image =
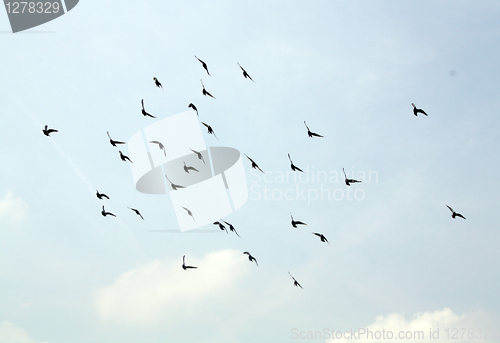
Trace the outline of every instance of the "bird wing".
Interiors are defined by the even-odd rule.
[[[295,224],[303,225],[307,225],[307,224],[300,221],[295,221]]]
[[[446,205],[452,213],[455,212],[450,206]]]

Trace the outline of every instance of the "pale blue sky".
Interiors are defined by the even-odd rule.
[[[2,123],[0,127],[0,343],[15,339],[21,342],[296,342],[291,332],[368,327],[381,315],[387,331],[418,325],[449,327],[499,327],[499,233],[497,224],[499,147],[500,2],[492,1],[266,1],[238,2],[187,0],[132,3],[81,1],[69,14],[23,33],[11,34],[6,12],[0,15],[0,84]],[[149,233],[179,228],[169,197],[136,192],[129,167],[108,142],[106,130],[117,140],[125,140],[155,120],[141,116],[141,98],[149,112],[161,119],[185,111],[191,101],[197,106],[202,121],[211,124],[220,140],[205,134],[206,145],[234,147],[253,158],[273,182],[264,182],[245,160],[250,200],[227,219],[242,235]],[[296,182],[273,178],[289,172],[288,152],[296,165],[312,174],[341,175],[342,167],[356,177],[371,173],[378,178],[348,187],[340,180]],[[326,188],[344,199],[280,199],[278,195],[295,188],[312,192]],[[309,225],[295,230],[290,226],[289,212]],[[199,269],[185,272],[181,268],[183,254]],[[308,138],[303,121],[325,138]],[[40,132],[45,124],[60,130],[49,138]],[[311,232],[323,232],[333,246],[321,243]],[[216,99],[202,97],[200,78]],[[446,204],[468,218],[453,220]],[[411,102],[430,115],[414,117]],[[258,268],[241,252],[249,250],[259,261]],[[361,200],[347,200],[347,191],[358,190]],[[110,196],[104,203],[95,197],[96,188]],[[206,62],[212,76],[207,76],[194,54]],[[102,204],[118,218],[101,217]],[[138,208],[146,219],[142,222],[127,206]],[[256,82],[243,78],[238,61]],[[303,290],[294,287],[288,271],[303,285]],[[153,85],[154,75],[163,83],[164,93]],[[277,198],[264,200],[264,186]]]

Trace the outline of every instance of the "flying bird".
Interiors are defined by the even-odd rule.
[[[200,172],[197,169],[191,166],[187,166],[185,162],[183,160],[184,166],[184,168],[183,166],[185,172],[188,173],[189,173],[190,169],[191,170],[198,172]]]
[[[247,254],[248,256],[249,261],[251,262],[255,261],[256,265],[258,266],[257,260],[248,252],[246,251],[244,252],[243,253],[243,254]]]
[[[161,88],[163,92],[163,88],[162,85],[156,77],[153,77],[154,82],[155,80],[155,84],[158,88],[162,87]]]
[[[101,200],[102,200],[103,197],[107,199],[109,199],[109,198],[106,194],[102,193],[99,193],[98,189],[96,192],[96,194],[97,198]]]
[[[413,112],[415,116],[418,116],[418,113],[421,113],[427,116],[426,112],[424,110],[420,109],[417,108],[413,102],[412,104],[413,108]]]
[[[113,140],[110,136],[109,131],[107,131],[107,134],[110,140],[110,144],[115,147],[118,145],[116,144],[125,144],[125,142],[117,141]]]
[[[313,234],[319,237],[320,237],[322,243],[323,242],[327,242],[331,247],[331,245],[323,234],[319,233],[311,233]]]
[[[291,220],[291,225],[295,228],[297,228],[297,225],[307,225],[307,224],[300,221],[295,221],[293,218],[292,214],[290,212]]]
[[[242,66],[241,68],[241,65],[237,62],[238,65],[241,69],[243,73],[243,76],[246,78],[248,78],[254,82],[255,82],[246,71]]]
[[[148,116],[152,118],[156,118],[156,117],[150,114],[145,111],[144,102],[142,98],[141,102],[142,106],[142,113],[144,116]]]
[[[299,287],[302,289],[302,287],[291,274],[292,273],[288,272],[291,277],[294,281],[294,286]]]
[[[209,134],[213,134],[215,137],[215,138],[219,139],[218,138],[215,134],[215,133],[210,125],[206,124],[207,123],[202,122],[203,125],[207,127],[208,131]]]
[[[182,267],[184,270],[189,269],[195,269],[198,267],[192,266],[186,266],[185,263],[185,255],[183,255],[183,262]]]
[[[323,136],[313,132],[311,132],[307,125],[305,121],[304,122],[304,123],[308,131],[308,136],[311,137],[323,137]]]
[[[203,61],[200,59],[195,55],[195,58],[201,63],[203,67],[206,71],[209,76],[210,76],[210,74],[208,70],[207,64]]]
[[[188,215],[192,217],[194,221],[195,221],[194,217],[191,211],[188,209],[184,207],[181,207],[187,211]]]
[[[120,151],[119,150],[120,157],[122,161],[127,161],[127,159],[130,163],[134,163],[129,159],[129,157],[125,155]]]
[[[202,160],[204,164],[206,164],[204,160],[203,155],[202,156],[201,152],[196,151],[192,149],[189,149],[197,155],[198,159]]]
[[[102,207],[101,215],[105,217],[105,216],[110,215],[116,217],[116,215],[110,212],[106,212],[104,208],[104,204]]]
[[[227,233],[228,233],[227,229],[223,224],[218,221],[217,221],[212,224],[214,225],[218,225],[221,230],[225,230],[226,232]]]
[[[235,229],[233,225],[223,220],[222,220],[225,224],[229,225],[230,231],[234,231],[237,236],[240,237],[236,230]]]
[[[202,94],[205,96],[209,96],[215,99],[216,98],[207,91],[206,90],[203,83],[201,79],[200,80],[202,84],[203,89],[202,90]]]
[[[294,171],[298,171],[303,172],[302,170],[294,165],[291,159],[290,154],[288,154],[289,159],[291,164],[291,169]]]
[[[463,215],[454,211],[450,206],[446,205],[452,213],[451,217],[452,215],[452,218],[456,219],[454,218],[456,217],[460,217],[464,219],[466,219]]]
[[[149,143],[157,144],[160,150],[162,150],[164,153],[165,158],[166,156],[166,151],[164,146],[161,142],[157,141],[150,141]]]
[[[191,103],[187,106],[190,108],[191,108],[196,111],[197,115],[199,115],[198,112],[197,108],[196,107],[193,103]]]
[[[257,169],[263,173],[264,173],[258,165],[249,157],[245,154],[246,157],[250,160],[252,164],[251,167],[255,169]]]
[[[351,183],[358,183],[363,182],[358,180],[352,179],[348,179],[345,172],[345,171],[343,167],[343,171],[345,178],[345,182],[347,186],[350,186]]]
[[[133,211],[144,220],[143,216],[141,214],[138,209],[127,207]]]
[[[177,190],[177,188],[186,188],[183,186],[177,185],[171,182],[167,176],[165,174],[165,176],[170,183],[173,190]]]
[[[50,136],[50,133],[57,132],[59,131],[55,129],[48,129],[48,125],[45,125],[45,128],[42,130],[43,132],[46,136]]]

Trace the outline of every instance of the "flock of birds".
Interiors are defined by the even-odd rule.
[[[220,229],[226,231],[226,233],[233,232],[240,237],[233,225],[222,219],[213,223],[213,225],[217,225]],[[306,122],[304,121],[308,137],[313,138],[315,137],[320,138],[324,136],[311,131]],[[343,172],[345,179],[345,184],[348,186],[355,183],[359,183],[363,181],[348,178],[343,167]],[[297,229],[299,225],[307,225],[306,223],[294,219],[292,213],[290,213],[292,227]],[[125,142],[113,140],[107,130],[107,133],[110,144],[114,147],[125,144]],[[46,125],[42,132],[50,138],[50,134],[59,131]],[[290,154],[288,154],[291,170],[303,173],[303,170],[296,166],[292,160]],[[254,160],[245,154],[251,164],[251,168],[264,172]],[[145,110],[144,99],[141,100],[142,110],[142,115],[146,117],[157,118]],[[418,116],[419,113],[429,116],[424,110],[418,108],[412,103],[414,116]],[[463,215],[454,211],[449,205],[445,206],[452,212],[451,216],[454,220],[457,217],[466,219]],[[322,233],[312,232],[313,235],[319,237],[320,241],[332,245]],[[214,95],[207,91],[201,79],[200,79],[202,87],[202,94],[215,99]],[[165,146],[157,140],[148,142],[156,145],[161,149],[166,157]],[[246,251],[242,253],[247,255],[250,262],[254,262],[258,266],[257,260],[250,252]],[[103,217],[110,216],[116,217],[116,215],[105,210],[105,206],[103,204],[101,213]],[[201,122],[207,128],[207,132],[218,139],[212,127],[208,124]],[[96,190],[96,195],[99,200],[110,199],[107,195]],[[245,78],[255,82],[241,65],[237,62]],[[198,171],[197,169],[184,163],[184,170],[187,174],[191,171]],[[205,165],[205,161],[201,152],[190,149]],[[207,74],[210,76],[207,64],[196,56],[195,57],[202,65]],[[128,156],[124,155],[119,149],[119,155],[122,161],[126,161],[133,163]],[[184,188],[183,186],[174,184],[165,174],[166,178],[169,182],[172,189]],[[184,254],[182,266],[184,270],[198,268],[195,266],[190,266],[185,264],[185,256]],[[138,209],[127,207],[143,220],[144,218]],[[156,87],[163,89],[161,82],[155,77],[153,77],[154,83]],[[294,286],[302,288],[299,282],[288,272],[293,281]],[[191,102],[188,106],[198,114],[198,108]],[[195,219],[192,213],[188,208],[183,207],[192,218]]]

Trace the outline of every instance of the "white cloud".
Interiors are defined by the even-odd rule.
[[[28,333],[24,330],[7,321],[3,321],[0,325],[0,343],[35,343],[34,339],[31,339]]]
[[[393,313],[386,316],[378,316],[374,323],[362,328],[352,330],[365,333],[354,337],[350,337],[350,332],[342,338],[338,335],[338,339],[329,339],[333,333],[326,331],[322,333],[326,339],[328,343],[362,342],[366,343],[379,342],[377,343],[399,341],[402,339],[409,342],[414,340],[423,343],[449,342],[460,343],[466,343],[483,340],[488,329],[490,337],[487,342],[500,342],[498,328],[498,318],[494,315],[490,313],[482,311],[469,313],[460,315],[455,314],[449,307],[442,310],[437,310],[433,312],[416,313],[411,320],[407,320],[403,314]]]
[[[0,222],[3,222],[13,226],[21,225],[25,218],[27,205],[22,199],[18,197],[14,197],[13,193],[9,191],[1,201],[0,199]]]

